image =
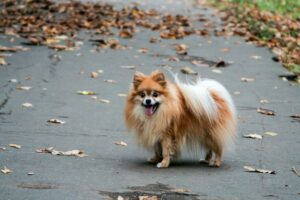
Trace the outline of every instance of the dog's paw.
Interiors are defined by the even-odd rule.
[[[160,157],[154,156],[155,157],[151,157],[146,160],[150,163],[155,163],[155,164],[161,161],[162,159]]]
[[[169,165],[164,163],[165,162],[161,162],[157,164],[157,168],[168,168]]]
[[[205,164],[210,165],[210,162],[206,160],[200,160],[201,165],[202,164]]]

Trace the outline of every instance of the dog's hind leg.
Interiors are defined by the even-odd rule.
[[[149,161],[147,162],[154,163],[155,163],[155,164],[162,161],[163,157],[162,159],[162,150],[161,143],[159,142],[157,142],[154,147],[155,155],[147,160]]]
[[[207,152],[204,160],[200,160],[200,163],[204,163],[209,165],[212,157],[212,150],[207,150]]]

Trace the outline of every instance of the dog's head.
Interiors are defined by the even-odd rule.
[[[150,117],[155,114],[163,102],[165,98],[164,96],[167,84],[167,82],[163,73],[159,71],[153,71],[150,76],[147,76],[142,73],[138,72],[136,72],[133,78],[133,86],[132,90],[133,90],[131,98],[132,98],[133,102],[135,102],[136,106],[140,106],[140,108],[144,113],[146,116]]]

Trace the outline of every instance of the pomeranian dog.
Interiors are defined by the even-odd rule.
[[[222,156],[226,147],[234,141],[236,125],[236,110],[232,98],[226,89],[218,82],[209,79],[199,80],[192,84],[181,83],[175,75],[175,83],[169,82],[165,77],[164,73],[157,71],[153,71],[149,77],[140,72],[136,72],[133,78],[133,83],[128,95],[125,110],[125,120],[129,130],[134,130],[139,144],[149,150],[154,151],[154,156],[148,160],[153,163],[157,163],[157,168],[167,168],[172,158],[176,158],[185,146],[192,150],[200,149],[205,150],[206,155],[203,161],[211,166],[220,167]],[[210,162],[214,154],[214,162]]]

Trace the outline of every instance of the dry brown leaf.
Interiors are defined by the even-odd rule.
[[[218,67],[216,68],[222,67],[226,67],[228,65],[225,61],[221,60],[219,61],[212,66],[214,67]]]
[[[104,99],[99,99],[98,101],[102,103],[106,103],[109,104],[110,102],[110,100]]]
[[[226,53],[230,51],[230,49],[228,48],[221,48],[220,50],[221,52]]]
[[[113,143],[120,146],[128,146],[126,145],[128,144],[123,141],[118,141],[116,142]]]
[[[28,172],[27,175],[34,175],[34,172]]]
[[[187,45],[183,44],[179,44],[175,46],[176,53],[179,55],[187,55],[188,47]]]
[[[140,53],[148,53],[149,49],[147,48],[141,48],[137,51]]]
[[[16,89],[21,90],[27,90],[27,91],[31,89],[33,87],[29,86],[17,86]]]
[[[21,145],[15,144],[9,144],[9,146],[13,148],[20,149],[21,147]]]
[[[52,45],[48,45],[48,47],[57,51],[74,51],[75,49],[75,48],[64,45],[58,45],[50,44]]]
[[[156,196],[139,196],[139,200],[158,200],[158,197]]]
[[[0,151],[5,151],[7,149],[4,147],[0,147]]]
[[[96,72],[91,72],[90,77],[93,78],[97,78],[98,77],[98,73]]]
[[[47,120],[48,123],[59,124],[65,124],[66,122],[61,120],[52,118],[52,119]]]
[[[243,82],[252,82],[256,79],[250,78],[242,77],[241,80]]]
[[[48,147],[50,148],[37,149],[36,152],[39,153],[49,153],[53,155],[57,155],[70,156],[85,157],[88,156],[84,153],[85,152],[81,150],[77,150],[63,151],[56,150],[52,147]]]
[[[122,29],[124,30],[120,30],[119,35],[119,37],[123,38],[128,39],[133,37],[133,32],[132,32],[127,29]]]
[[[26,48],[25,48],[21,46],[9,47],[4,46],[0,46],[0,52],[13,52],[22,51],[26,51],[30,49]]]
[[[264,133],[264,135],[275,136],[279,135],[278,134],[274,132],[273,132],[268,131]]]
[[[172,61],[177,62],[181,60],[179,58],[175,56],[172,56],[168,58],[168,61]]]
[[[242,136],[246,138],[257,139],[262,139],[262,136],[258,134],[254,133],[252,134],[247,134]]]
[[[135,69],[137,67],[133,66],[120,66],[120,68],[125,69]]]
[[[180,70],[180,71],[185,74],[194,75],[198,75],[198,72],[195,72],[194,70],[189,67],[185,67]]]
[[[111,79],[107,79],[105,80],[104,81],[104,82],[111,83],[117,83],[117,81]]]
[[[272,170],[260,169],[249,166],[244,166],[244,169],[248,172],[265,173],[263,174],[276,174],[276,172]]]
[[[123,93],[118,93],[117,96],[122,97],[127,97],[127,94]]]
[[[4,169],[1,169],[1,172],[5,174],[8,174],[13,172],[13,171],[5,166],[4,165]]]
[[[77,94],[84,95],[96,95],[96,93],[92,91],[88,90],[85,90],[81,91],[77,91]]]
[[[275,111],[267,109],[261,108],[257,108],[257,112],[265,115],[269,115],[274,116],[275,115]]]
[[[169,190],[176,193],[184,193],[191,192],[187,189],[183,188],[176,188]]]
[[[160,40],[158,38],[152,37],[149,39],[150,44],[151,43],[156,43]]]
[[[294,165],[291,170],[293,171],[291,172],[294,172],[299,178],[300,176],[300,174],[296,169]]]
[[[3,57],[0,57],[0,65],[7,65],[8,64]]]
[[[300,115],[298,114],[294,114],[296,115],[292,115],[289,117],[296,119],[300,119]]]
[[[22,107],[31,108],[34,106],[30,103],[28,102],[25,103],[24,104],[23,102]]]

